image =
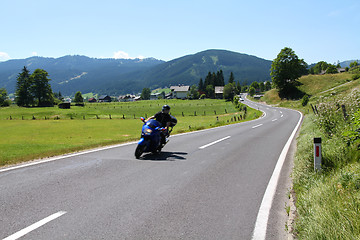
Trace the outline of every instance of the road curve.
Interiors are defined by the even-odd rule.
[[[245,100],[246,104],[263,111],[265,116],[257,120],[206,130],[173,136],[160,155],[147,154],[137,161],[134,156],[135,143],[126,144],[97,151],[93,151],[51,159],[46,162],[25,167],[0,169],[0,239],[74,239],[251,239],[263,197],[280,155],[291,134],[301,118],[301,114],[295,111],[271,107]],[[277,216],[271,213],[266,239],[281,239],[281,231],[273,230],[279,226],[270,222]]]

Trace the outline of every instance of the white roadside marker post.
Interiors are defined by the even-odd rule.
[[[322,157],[321,150],[321,138],[314,138],[314,171],[320,171],[321,169],[321,155]]]

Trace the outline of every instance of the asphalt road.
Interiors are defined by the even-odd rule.
[[[186,134],[172,136],[160,155],[145,154],[140,160],[134,158],[135,142],[102,150],[72,155],[58,159],[54,158],[46,162],[13,169],[0,169],[0,239],[70,239],[251,239],[259,210],[266,189],[283,148],[301,117],[298,112],[250,103],[248,104],[265,112],[265,116],[258,120]],[[280,215],[284,215],[284,203],[280,203],[285,191],[283,188],[277,191],[267,227],[266,239],[280,239],[284,237],[285,222],[279,221]],[[286,160],[284,169],[289,169],[289,160]]]

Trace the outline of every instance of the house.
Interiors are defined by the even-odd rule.
[[[93,103],[93,102],[97,102],[98,101],[94,98],[90,98],[88,101],[88,102]]]
[[[224,87],[225,86],[215,86],[215,98],[218,99],[223,99]]]
[[[111,102],[111,97],[107,95],[103,95],[99,97],[98,102]]]
[[[150,100],[158,100],[160,95],[161,96],[162,96],[161,93],[152,93],[150,96]]]
[[[337,68],[338,73],[342,73],[346,72],[346,69],[344,68]]]
[[[188,95],[190,88],[190,86],[182,86],[178,85],[180,86],[171,86],[170,89],[172,93],[173,98],[182,99],[186,99]]]
[[[125,95],[119,96],[118,100],[120,101],[118,102],[131,102],[135,101],[136,96],[134,95],[129,94]]]

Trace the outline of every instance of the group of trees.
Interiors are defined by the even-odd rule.
[[[235,80],[233,72],[231,72],[227,85],[225,85],[224,75],[222,70],[213,73],[209,72],[205,79],[205,82],[201,77],[197,88],[198,89],[196,89],[196,85],[192,87],[191,92],[192,96],[196,90],[203,96],[205,96],[208,98],[215,98],[215,87],[218,86],[224,86],[224,93],[226,90],[226,94],[232,94],[238,93],[241,91],[241,87],[239,82],[237,82],[237,86],[234,81],[236,81]]]
[[[228,84],[225,85],[222,69],[216,73],[214,71],[213,73],[209,72],[204,82],[201,77],[198,87],[198,92],[199,92],[208,98],[215,98],[215,86],[224,86],[223,98],[228,100],[232,100],[234,96],[242,92],[248,92],[252,95],[260,91],[260,92],[267,91],[271,89],[271,84],[269,81],[265,83],[263,82],[259,83],[255,81],[249,87],[246,82],[241,86],[239,81],[235,82],[235,78],[233,72],[231,72],[229,77]],[[196,86],[192,86],[191,93],[193,96],[193,91],[195,91]]]
[[[336,65],[331,64],[324,61],[321,61],[319,62],[309,69],[309,74],[321,74],[319,73],[333,74],[338,73],[338,68],[342,68],[341,67],[339,63]],[[348,68],[347,69],[348,71]]]
[[[18,106],[26,106],[24,107],[33,106],[54,106],[54,97],[51,86],[49,82],[48,74],[45,70],[41,69],[36,69],[31,75],[29,70],[24,66],[21,73],[18,75],[16,87],[16,96],[15,100]]]
[[[309,74],[319,74],[323,73],[330,74],[334,74],[338,73],[338,71],[337,69],[341,68],[341,66],[339,62],[337,65],[328,63],[324,61],[321,61],[317,63],[314,66],[309,69]],[[353,68],[357,66],[358,66],[358,62],[356,61],[350,63],[350,68],[348,67],[345,68],[345,71],[349,71],[349,69]]]
[[[215,86],[224,86],[225,84],[225,82],[223,72],[221,69],[220,71],[214,72],[213,73],[209,72],[205,79],[205,82],[201,77],[200,79],[197,90],[202,94],[204,94],[207,96],[205,97],[214,98],[215,94]],[[194,87],[193,90],[194,92]]]

